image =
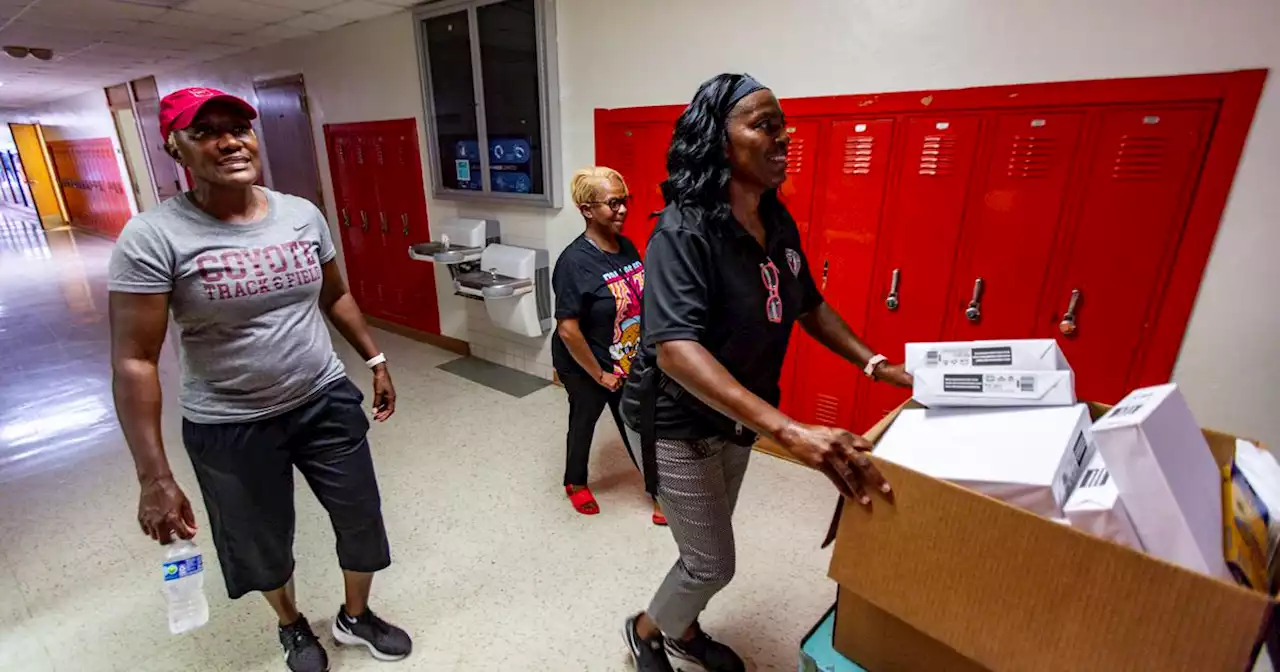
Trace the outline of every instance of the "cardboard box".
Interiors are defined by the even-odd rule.
[[[833,525],[834,550],[829,573],[843,590],[920,634],[913,639],[894,629],[899,641],[896,664],[871,670],[959,670],[928,659],[919,647],[921,639],[931,640],[992,671],[1078,672],[1082,671],[1248,670],[1276,603],[1268,595],[1182,568],[1042,518],[990,498],[879,459],[871,458],[891,482],[896,493],[894,505],[876,497],[870,509],[849,502]],[[1205,430],[1204,434],[1218,464],[1226,464],[1234,453],[1235,437]],[[837,617],[836,650],[857,661],[860,651],[847,635],[858,619]],[[898,416],[897,410],[865,435],[875,442]],[[1108,408],[1090,404],[1091,415],[1099,418]]]
[[[914,374],[913,399],[930,408],[955,407],[1071,406],[1076,403],[1073,371],[993,370],[971,367],[953,369],[931,368],[918,369]]]
[[[1049,518],[1062,518],[1064,505],[1078,481],[1084,465],[1093,455],[1093,445],[1089,435],[1090,417],[1086,405],[1050,408],[974,409],[909,409],[903,411],[877,444],[875,454],[884,459],[926,475],[956,484]]]
[[[1026,340],[1001,340],[931,343],[906,343],[905,366],[908,372],[914,374],[920,370],[938,368],[944,369],[969,368],[984,370],[1002,369],[1032,371],[1050,371],[1071,369],[1055,339],[1030,339]]]
[[[836,651],[856,661],[870,671],[917,670],[935,672],[991,672],[986,668],[965,657],[953,649],[926,635],[852,592],[841,587],[837,601],[833,645]]]
[[[1064,512],[1070,525],[1076,529],[1106,540],[1141,551],[1141,543],[1130,519],[1114,480],[1111,476],[1100,453],[1095,452],[1092,458],[1083,470],[1074,490],[1064,506]]]
[[[1098,448],[1112,474],[1143,547],[1151,555],[1215,577],[1227,579],[1230,575],[1223,557],[1223,497],[1221,472],[1176,385],[1171,384],[1135,390],[1095,423],[1093,432]]]

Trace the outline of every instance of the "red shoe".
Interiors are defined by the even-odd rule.
[[[653,525],[658,526],[664,527],[668,526],[667,520],[664,514],[660,512],[654,512],[652,516],[652,521]]]
[[[566,494],[577,512],[584,515],[595,515],[600,512],[600,508],[589,488],[585,486],[575,491],[573,490],[573,486],[565,486]]]

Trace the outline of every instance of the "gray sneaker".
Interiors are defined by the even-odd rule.
[[[286,665],[290,672],[329,672],[329,661],[327,655],[305,617],[300,616],[295,622],[289,625],[278,627],[278,636],[285,654]]]
[[[358,618],[348,615],[343,605],[335,619],[332,630],[335,641],[342,645],[357,645],[366,647],[374,658],[381,661],[398,661],[408,656],[412,649],[412,640],[405,631],[381,619],[368,607]]]

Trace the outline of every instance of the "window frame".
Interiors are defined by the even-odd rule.
[[[482,7],[500,3],[506,0],[439,0],[415,7],[412,13],[423,95],[424,114],[433,196],[438,199],[561,208],[563,203],[558,72],[554,0],[534,0],[540,125],[542,146],[543,194],[522,194],[493,191],[488,147],[489,141],[477,10]],[[477,136],[480,153],[481,191],[445,188],[441,165],[442,156],[437,129],[425,20],[464,11],[467,16],[471,54],[473,91],[476,98],[475,104]]]

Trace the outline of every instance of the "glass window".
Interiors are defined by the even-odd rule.
[[[539,23],[552,21],[547,0],[473,0],[457,10],[458,4],[434,11],[428,5],[418,9],[425,54],[425,75],[430,77],[429,117],[433,122],[433,151],[437,158],[435,190],[438,195],[481,193],[547,205],[558,205],[557,188],[551,182],[558,153],[548,145],[543,131],[555,122],[554,73],[545,81],[548,48]]]
[[[482,190],[478,127],[475,106],[470,28],[466,10],[428,19],[423,22],[427,40],[431,95],[433,99],[434,129],[437,137],[440,174],[444,189]]]
[[[482,6],[477,9],[481,65],[484,84],[484,95],[492,191],[505,193],[544,193],[542,166],[543,156],[535,8],[533,0],[506,0],[495,4]]]

